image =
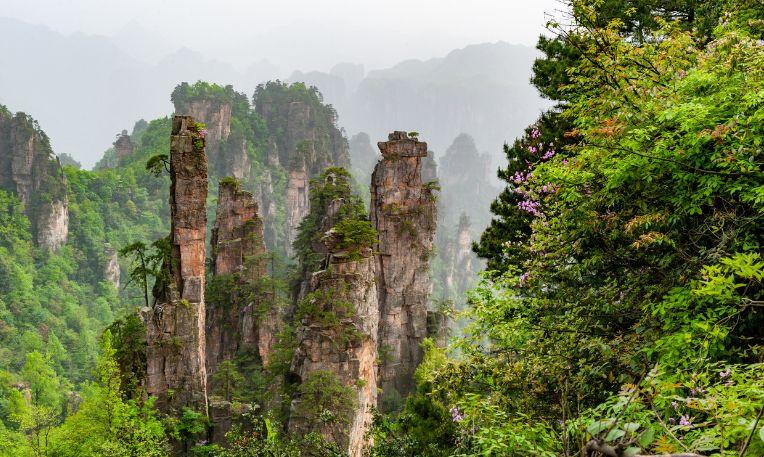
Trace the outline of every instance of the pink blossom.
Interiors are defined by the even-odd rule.
[[[539,202],[532,200],[524,200],[519,202],[517,206],[520,209],[536,216],[541,216],[541,212],[539,210]]]
[[[682,426],[690,426],[691,424],[691,423],[688,416],[686,415],[682,415],[679,423]]]

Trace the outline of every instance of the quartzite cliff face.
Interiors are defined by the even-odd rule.
[[[0,187],[15,194],[24,205],[25,211],[32,225],[32,229],[36,245],[45,251],[56,251],[67,241],[69,219],[65,177],[59,162],[54,158],[47,136],[39,129],[31,118],[22,113],[18,113],[14,116],[0,104]]]
[[[210,376],[214,373],[219,363],[225,360],[232,360],[240,350],[254,350],[262,363],[266,363],[274,342],[279,317],[275,310],[264,306],[268,301],[268,291],[264,290],[263,280],[266,276],[266,250],[263,240],[263,222],[258,215],[258,207],[252,194],[241,189],[238,182],[229,178],[221,181],[219,188],[217,214],[212,233],[212,268],[216,285],[216,297],[207,297],[207,370]]]
[[[206,202],[208,186],[207,167],[203,135],[196,129],[193,117],[176,115],[173,120],[170,155],[170,171],[171,181],[170,198],[171,220],[170,251],[164,267],[168,275],[167,280],[158,284],[154,289],[155,302],[146,315],[148,349],[147,354],[147,392],[156,397],[159,409],[166,412],[187,406],[207,414],[207,395],[205,357],[205,264]]]
[[[371,220],[379,234],[377,275],[380,315],[379,327],[380,383],[385,400],[393,403],[398,395],[404,396],[412,391],[414,386],[413,373],[423,356],[420,344],[427,334],[427,307],[432,286],[429,274],[429,264],[436,224],[436,209],[434,189],[422,182],[422,161],[427,155],[427,145],[401,131],[389,134],[389,141],[377,143],[383,156],[373,171],[371,187]],[[393,406],[384,402],[382,408]]]

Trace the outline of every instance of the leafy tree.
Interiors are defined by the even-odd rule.
[[[212,378],[215,393],[222,396],[227,401],[232,401],[237,395],[237,389],[244,379],[244,378],[238,371],[235,363],[230,360],[224,360],[219,364],[217,369]]]
[[[493,224],[480,243],[494,270],[470,296],[472,325],[457,345],[462,358],[426,364],[423,370],[430,397],[454,410],[463,434],[453,448],[467,447],[469,453],[503,453],[541,455],[672,453],[694,451],[709,455],[756,455],[764,441],[752,441],[762,403],[761,379],[749,375],[759,369],[764,326],[754,304],[761,300],[761,203],[762,84],[761,11],[745,1],[732,3],[722,23],[710,34],[681,22],[657,19],[655,28],[643,28],[639,37],[623,18],[600,14],[604,2],[573,2],[574,23],[564,31],[566,43],[575,43],[580,56],[566,73],[565,103],[557,108],[554,124],[532,129],[515,146],[504,179],[513,181],[496,204],[502,225]],[[552,138],[556,151],[543,160],[522,160],[541,149],[534,141],[563,123],[563,142]]]

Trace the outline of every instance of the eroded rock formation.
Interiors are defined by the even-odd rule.
[[[104,279],[114,285],[117,290],[120,286],[120,267],[118,261],[118,255],[117,250],[107,243],[104,247],[104,252],[105,262],[103,272]]]
[[[287,255],[291,257],[294,254],[292,245],[296,237],[298,228],[300,223],[310,210],[309,199],[309,179],[305,164],[304,162],[296,166],[288,172],[288,177],[285,202],[286,212],[285,244]]]
[[[436,212],[434,188],[422,183],[422,161],[427,155],[427,144],[409,136],[404,132],[394,132],[389,135],[389,141],[377,143],[383,156],[373,171],[371,187],[371,221],[379,233],[377,276],[380,314],[379,335],[380,371],[379,375],[384,401],[381,407],[387,409],[394,407],[397,399],[411,392],[414,386],[413,373],[423,356],[420,344],[427,334],[427,306],[432,286],[429,274],[429,259],[432,251],[436,222]]]
[[[231,132],[231,124],[232,106],[230,102],[216,99],[211,97],[205,98],[179,99],[175,101],[175,109],[176,113],[191,116],[195,121],[204,123],[207,130],[206,143],[206,148],[212,151],[217,151],[221,141],[227,139]]]
[[[379,158],[379,154],[373,149],[369,135],[364,132],[360,132],[349,139],[349,152],[353,173],[357,180],[362,183],[366,183],[370,182],[371,174]]]
[[[232,130],[232,119],[234,102],[239,98],[246,105],[246,96],[236,93],[231,86],[227,86],[218,92],[211,87],[191,88],[185,82],[176,88],[172,96],[176,113],[190,116],[197,121],[205,125],[206,133],[206,151],[209,158],[210,170],[215,172],[219,176],[233,176],[241,180],[249,175],[252,163],[248,152],[247,143],[240,128],[237,132]]]
[[[276,310],[263,306],[268,300],[268,291],[264,290],[263,281],[267,275],[266,251],[263,239],[263,223],[258,214],[258,207],[252,194],[241,189],[238,181],[228,178],[220,182],[216,218],[211,240],[214,296],[207,296],[207,370],[210,375],[214,374],[219,363],[225,360],[232,360],[240,350],[255,349],[260,360],[266,364],[275,339],[279,317]]]
[[[462,213],[466,213],[477,229],[481,230],[489,223],[491,216],[489,209],[492,201],[499,194],[499,188],[494,185],[495,179],[495,170],[491,165],[491,159],[488,153],[480,154],[472,137],[463,133],[456,137],[440,159],[439,180],[443,190],[439,199],[440,221],[442,227],[452,227],[457,224]]]
[[[371,410],[377,404],[377,358],[378,308],[374,259],[370,246],[344,246],[340,234],[330,229],[324,237],[328,253],[326,260],[327,268],[314,274],[311,279],[311,291],[298,307],[299,328],[297,336],[298,343],[291,369],[292,378],[298,382],[298,395],[293,401],[290,413],[289,430],[300,435],[315,431],[347,451],[351,457],[361,457],[368,439],[366,435],[372,420]]]
[[[126,130],[123,130],[118,136],[116,140],[113,144],[114,149],[116,165],[120,164],[125,158],[131,156],[135,148],[135,144],[132,141]]]
[[[207,414],[206,356],[205,349],[205,266],[206,200],[208,188],[207,159],[204,150],[204,138],[197,129],[193,117],[176,115],[173,119],[170,152],[170,166],[171,186],[170,191],[171,233],[169,239],[169,251],[163,267],[167,275],[165,282],[160,280],[154,290],[154,304],[146,313],[147,335],[147,392],[157,398],[157,405],[163,412],[176,411],[185,406]]]
[[[25,211],[31,223],[35,242],[41,249],[48,251],[56,251],[66,242],[68,234],[68,202],[65,177],[60,164],[54,157],[47,137],[39,128],[32,118],[22,113],[12,115],[4,106],[0,105],[0,187],[15,194],[24,205]]]
[[[470,232],[470,222],[469,218],[466,214],[462,213],[456,230],[454,242],[449,247],[449,252],[447,252],[448,266],[448,274],[446,278],[446,285],[449,289],[454,291],[457,297],[463,297],[466,292],[471,286],[476,276],[474,269],[473,262],[475,256],[471,249],[472,239]]]

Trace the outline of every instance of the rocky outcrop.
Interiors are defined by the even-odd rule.
[[[379,154],[373,149],[369,135],[364,132],[360,132],[349,139],[349,151],[351,164],[354,175],[360,183],[368,183],[373,169],[379,158]]]
[[[232,129],[233,104],[235,99],[241,98],[244,104],[247,104],[245,95],[234,92],[230,85],[223,88],[196,84],[191,87],[184,83],[175,88],[172,98],[177,114],[189,115],[197,121],[205,125],[206,135],[206,150],[209,160],[210,171],[219,176],[231,176],[242,179],[248,176],[251,170],[252,162],[248,152],[247,143],[240,128],[237,132]]]
[[[374,258],[370,246],[343,247],[338,233],[329,230],[324,238],[327,248],[326,269],[315,273],[311,279],[311,291],[298,306],[297,315],[299,319],[298,342],[291,368],[291,378],[298,383],[297,395],[292,402],[288,430],[302,436],[309,432],[319,432],[330,441],[347,450],[350,457],[361,457],[368,440],[367,433],[372,421],[371,413],[377,402],[377,358],[378,308]]]
[[[68,207],[68,200],[65,196],[62,200],[38,202],[38,205],[35,211],[36,215],[35,231],[37,244],[40,248],[46,251],[53,252],[57,251],[66,243],[68,236],[68,226],[69,222]]]
[[[435,159],[433,151],[428,151],[426,157],[422,161],[422,180],[425,184],[434,182],[438,180],[437,167],[437,163]]]
[[[107,243],[104,247],[104,252],[105,262],[103,272],[103,278],[112,284],[118,290],[120,286],[120,267],[118,261],[118,255],[117,250]]]
[[[37,246],[46,251],[56,251],[66,242],[68,234],[68,202],[65,177],[60,163],[55,159],[47,137],[39,128],[32,118],[22,113],[12,114],[0,104],[0,187],[15,194],[24,205],[25,212],[31,223],[35,242]]]
[[[263,289],[263,281],[267,274],[266,251],[263,239],[263,223],[257,213],[258,207],[252,194],[241,189],[239,182],[228,177],[220,182],[216,220],[212,232],[212,269],[214,273],[214,296],[208,295],[207,304],[206,340],[207,344],[207,371],[211,377],[220,362],[233,359],[240,350],[254,350],[261,362],[266,363],[275,339],[279,317],[276,309],[264,308],[264,303],[268,302],[268,292]]]
[[[491,165],[491,159],[488,153],[480,154],[472,137],[466,134],[461,134],[456,137],[440,159],[439,180],[443,190],[439,198],[440,221],[441,227],[453,227],[458,224],[461,213],[466,213],[479,232],[490,222],[491,214],[489,210],[492,201],[499,194],[499,188],[494,185],[495,179],[495,170]]]
[[[448,274],[446,278],[446,285],[450,290],[454,291],[457,297],[463,297],[466,292],[471,286],[476,277],[476,273],[473,268],[473,260],[475,256],[471,249],[472,239],[470,232],[470,222],[469,217],[462,212],[456,232],[456,237],[454,241],[450,246],[448,258]]]
[[[377,143],[383,156],[375,167],[371,185],[371,221],[379,233],[377,275],[380,315],[379,327],[380,383],[385,401],[381,406],[389,410],[400,396],[410,393],[414,386],[413,373],[423,356],[420,344],[427,334],[427,306],[432,286],[429,274],[429,259],[432,252],[436,221],[435,190],[422,182],[422,161],[427,155],[427,144],[409,137],[405,132],[392,132],[387,142]]]
[[[345,167],[350,166],[347,142],[342,131],[338,128],[336,111],[329,105],[324,104],[320,94],[317,90],[298,84],[289,85],[272,81],[258,87],[254,97],[255,110],[265,121],[276,143],[280,163],[287,168],[297,168],[293,165],[303,160],[309,178],[317,176],[325,169],[332,166]]]
[[[278,243],[279,233],[276,219],[277,211],[277,203],[274,192],[272,173],[268,170],[265,170],[256,184],[254,195],[263,218],[264,222],[264,239],[266,247],[271,250],[276,250]]]
[[[118,135],[116,140],[113,144],[114,150],[114,157],[117,165],[121,163],[125,158],[131,156],[135,149],[135,145],[132,141],[126,130],[122,130],[122,132]]]
[[[175,101],[175,109],[176,113],[191,116],[195,121],[204,123],[207,130],[206,141],[206,148],[212,151],[218,151],[221,141],[226,140],[231,132],[231,126],[232,106],[230,102],[218,100],[211,98],[200,98]]]
[[[448,316],[444,312],[436,310],[428,310],[427,315],[427,337],[432,339],[436,346],[441,347],[446,347],[450,333]]]
[[[207,402],[205,332],[205,251],[207,180],[207,160],[204,150],[204,137],[197,129],[192,117],[176,115],[173,119],[170,152],[170,169],[171,183],[170,194],[171,228],[167,257],[163,267],[167,276],[165,281],[159,281],[154,290],[154,304],[145,314],[147,327],[147,392],[157,398],[157,407],[163,412],[178,411],[182,407],[189,407],[207,414]]]
[[[298,228],[301,222],[310,210],[309,197],[309,177],[304,163],[288,171],[288,177],[285,202],[286,213],[285,246],[287,254],[290,257],[294,254],[292,245],[296,237]]]

